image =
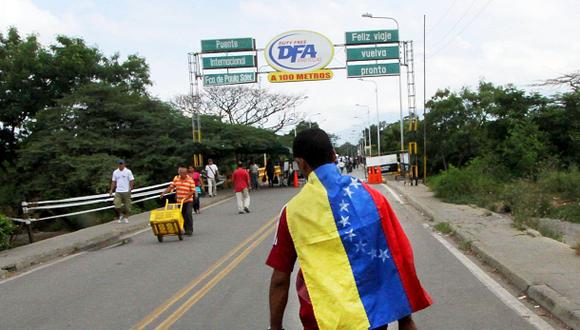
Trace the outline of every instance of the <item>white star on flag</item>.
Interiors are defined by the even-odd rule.
[[[386,260],[386,259],[390,259],[390,256],[388,254],[388,249],[383,250],[379,250],[379,253],[378,258],[382,259],[383,262],[387,261]]]
[[[350,197],[351,197],[353,193],[349,188],[350,187],[345,187],[347,188],[343,188],[344,192],[344,195],[348,195],[350,199]]]
[[[377,257],[377,250],[375,249],[371,249],[369,253],[367,254],[371,256],[371,259],[373,259]]]
[[[359,251],[365,252],[365,248],[364,248],[367,244],[362,242],[361,240],[360,242],[359,242],[355,244],[356,250],[356,252],[361,252]]]
[[[341,220],[339,221],[343,227],[343,228],[350,224],[351,223],[347,220],[349,220],[349,216],[341,216]]]
[[[347,203],[343,199],[339,205],[340,207],[340,212],[349,212],[348,207],[351,204]]]
[[[353,231],[355,230],[351,229],[348,231],[346,231],[347,238],[352,242],[352,239],[357,236]]]
[[[355,178],[353,176],[351,179],[351,184],[348,186],[353,186],[354,188],[359,189],[359,186],[361,186],[360,182]]]

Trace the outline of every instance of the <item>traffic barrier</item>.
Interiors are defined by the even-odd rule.
[[[293,179],[293,186],[296,188],[300,187],[299,186],[298,177],[298,173],[299,172],[295,171],[292,173],[294,174]]]
[[[373,167],[367,167],[367,183],[372,184],[374,183],[374,174]]]
[[[384,182],[380,166],[375,166],[371,167],[367,168],[368,173],[368,177],[367,182],[370,184],[379,184]]]

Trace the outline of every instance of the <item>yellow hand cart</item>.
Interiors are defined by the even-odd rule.
[[[181,212],[183,205],[183,199],[181,203],[170,203],[167,199],[165,209],[152,210],[150,214],[150,225],[155,236],[157,236],[159,242],[163,242],[163,236],[170,235],[174,235],[178,236],[179,240],[183,240],[184,228],[184,220]]]

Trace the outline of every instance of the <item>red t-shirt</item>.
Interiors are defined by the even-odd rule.
[[[201,185],[201,174],[199,172],[195,171],[191,174],[190,175],[194,181],[196,187],[202,186]]]
[[[243,189],[248,188],[248,183],[250,179],[249,176],[248,172],[244,169],[242,168],[238,168],[233,172],[232,179],[234,186],[234,191],[237,192],[241,192]]]
[[[267,265],[280,272],[289,273],[293,271],[297,255],[288,226],[286,216],[286,207],[281,212],[275,241],[266,262]],[[300,303],[300,318],[305,330],[317,330],[318,328],[313,309],[304,280],[301,269],[297,276],[296,287]]]

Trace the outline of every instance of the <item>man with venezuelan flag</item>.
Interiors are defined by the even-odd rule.
[[[281,212],[275,241],[266,263],[274,269],[271,280],[269,297],[270,307],[270,330],[280,330],[287,301],[291,273],[298,258],[301,269],[297,277],[297,288],[300,304],[300,318],[305,330],[350,329],[386,329],[389,322],[398,321],[400,329],[417,329],[410,315],[431,305],[432,301],[416,276],[411,245],[384,195],[354,177],[341,174],[334,163],[336,156],[328,136],[322,129],[308,129],[298,134],[293,143],[294,158],[309,180],[301,191],[285,206]]]

